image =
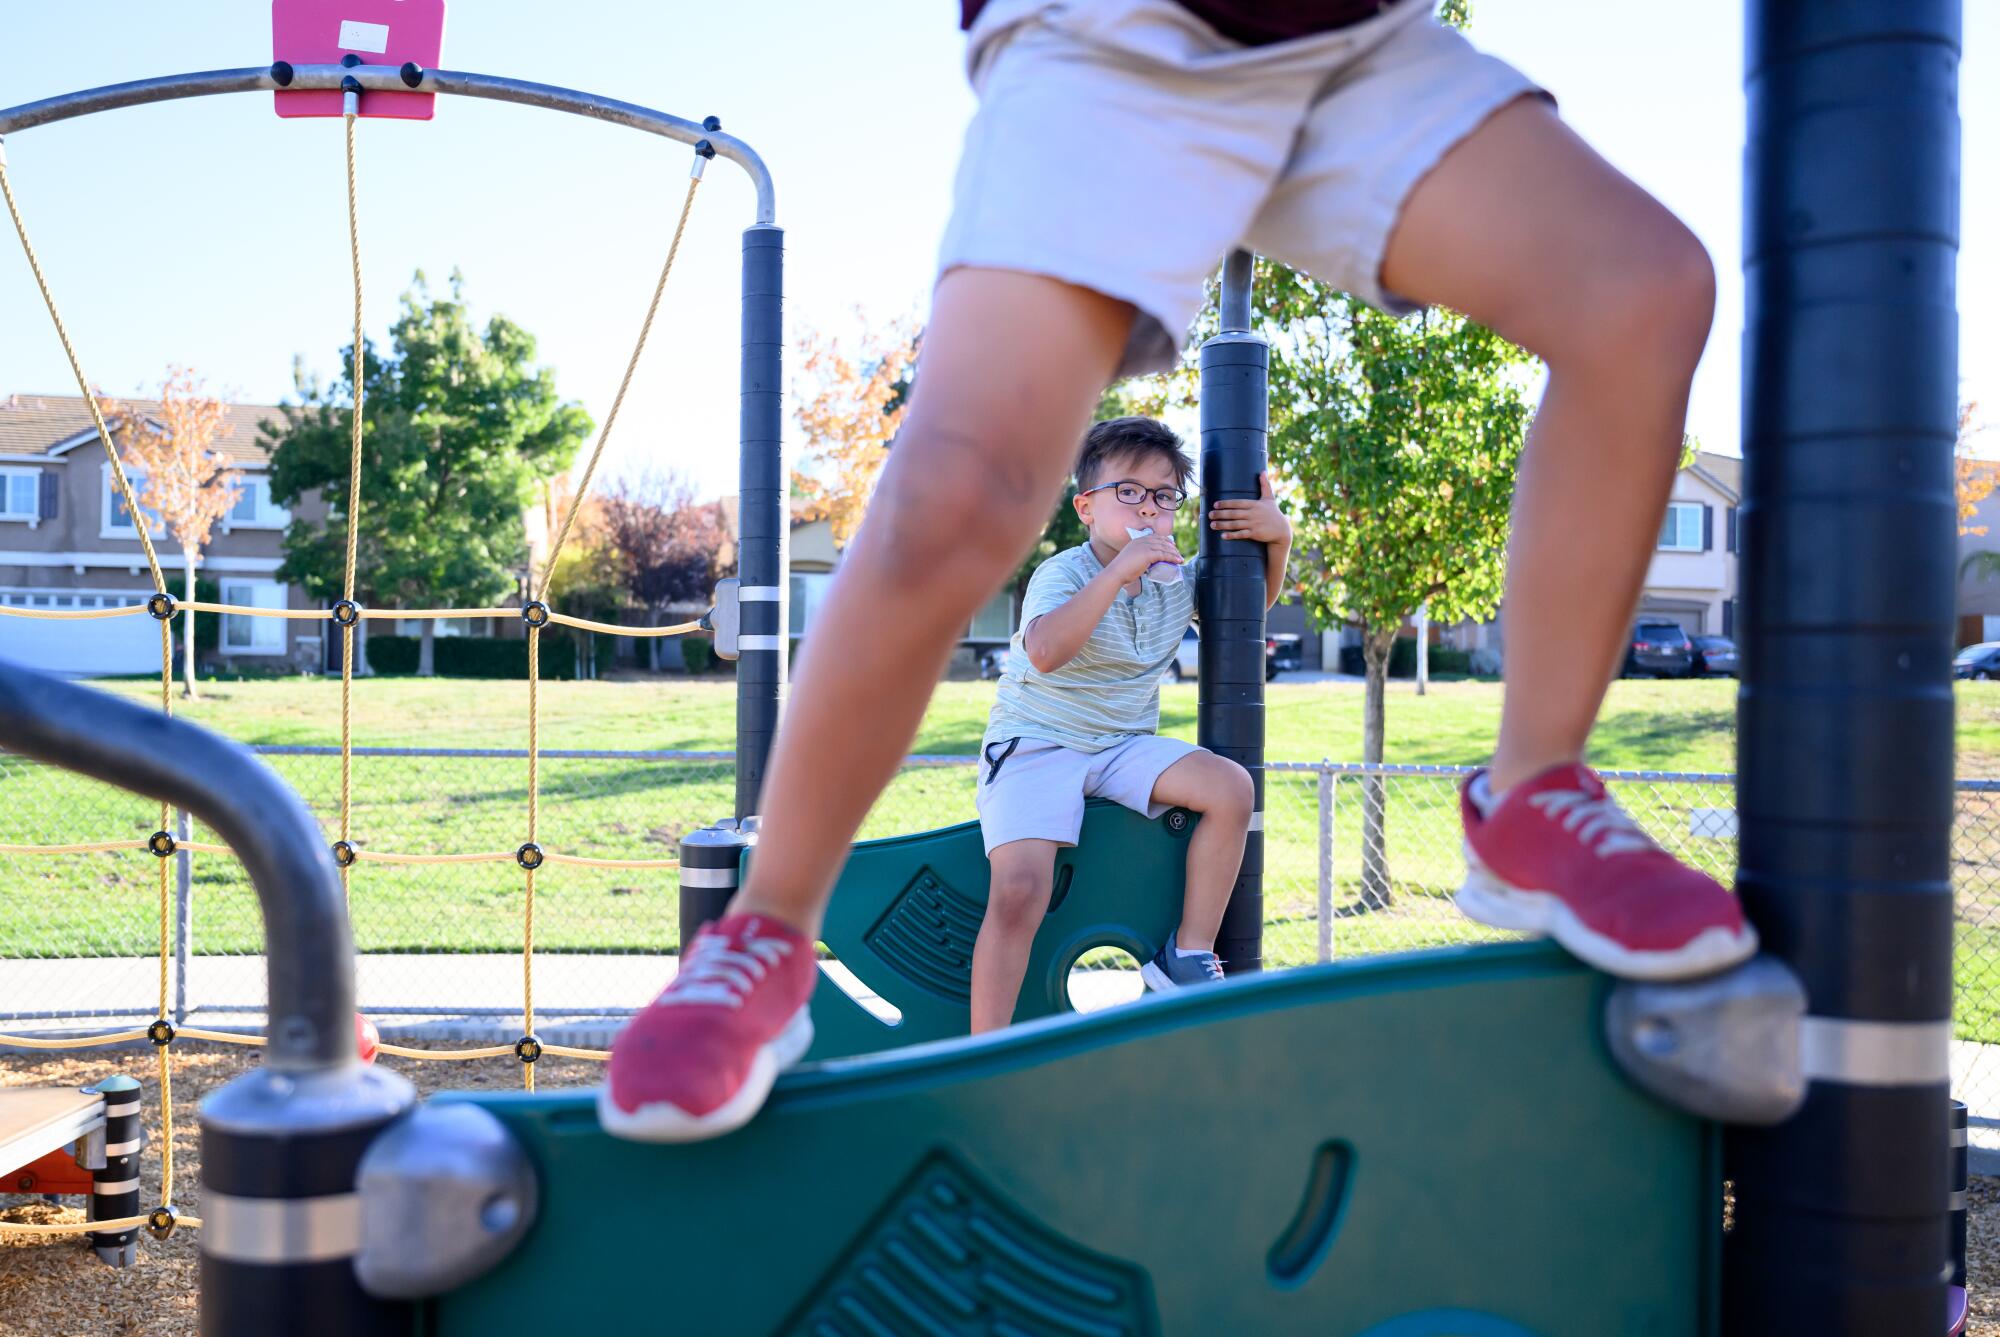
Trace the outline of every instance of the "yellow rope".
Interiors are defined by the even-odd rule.
[[[649,306],[622,380],[588,461],[585,473],[567,509],[556,539],[550,551],[536,598],[545,601],[557,562],[588,492],[594,473],[636,370],[677,254],[701,177],[693,174],[690,179],[678,221]]]
[[[0,189],[38,288],[48,310],[76,382],[88,408],[122,498],[133,521],[136,534],[144,552],[156,592],[166,592],[164,578],[145,520],[138,506],[96,396],[82,367],[28,234],[11,186],[4,151],[0,151]]]
[[[0,614],[25,618],[55,620],[86,620],[122,617],[147,612],[145,604],[135,604],[112,608],[79,610],[53,610],[0,606]]]
[[[665,637],[689,634],[702,629],[699,620],[657,627],[637,628],[589,620],[551,612],[548,621],[586,630],[638,637]]]
[[[540,627],[529,625],[527,634],[528,727],[527,788],[527,841],[536,843],[538,824],[538,779],[539,745],[538,725],[539,647]],[[523,948],[523,1025],[525,1034],[534,1035],[533,986],[534,929],[536,869],[530,866],[525,871]],[[531,1093],[535,1088],[534,1066],[523,1063],[524,1086]]]
[[[361,501],[361,460],[364,404],[363,279],[359,252],[356,171],[356,133],[358,107],[344,116],[347,206],[353,303],[352,396],[349,482],[345,502],[346,533],[343,598],[351,603],[354,597]],[[358,622],[342,626],[341,716],[339,838],[343,843],[351,840],[352,727],[351,710],[355,630]],[[351,916],[351,864],[342,864],[339,870],[344,900]]]
[[[107,1233],[148,1226],[150,1222],[150,1216],[140,1215],[120,1218],[69,1223],[18,1223],[0,1222],[0,1234],[46,1235],[50,1236]],[[185,1227],[199,1229],[203,1223],[200,1217],[175,1215],[176,1228]]]
[[[551,612],[548,621],[600,633],[642,638],[679,636],[703,630],[699,620],[660,626],[637,626],[607,623]],[[427,609],[361,609],[358,616],[367,620],[438,620],[518,617],[519,608]],[[196,612],[302,621],[329,621],[333,615],[329,609],[278,609],[201,601],[178,602],[175,607]],[[132,616],[148,611],[143,603],[107,609],[57,610],[0,606],[0,615],[49,620],[88,620]]]
[[[521,610],[517,608],[443,609],[399,609],[363,609],[360,614],[362,618],[370,620],[393,619],[465,619],[481,617],[499,617],[514,618],[520,615]]]
[[[142,840],[127,840],[42,846],[14,844],[0,844],[0,854],[17,855],[58,855],[146,849],[148,844]]]
[[[395,864],[465,864],[489,862],[515,863],[519,860],[516,850],[438,854],[411,854],[355,849],[356,860]],[[0,855],[49,856],[148,850],[148,842],[137,839],[57,845],[0,844]],[[612,869],[669,869],[679,867],[678,858],[628,859],[577,855],[543,850],[543,862]],[[231,855],[235,852],[227,845],[208,842],[179,841],[175,849],[196,853]]]
[[[18,1035],[0,1034],[0,1047],[15,1047],[36,1050],[56,1050],[93,1047],[101,1045],[120,1043],[147,1038],[148,1032],[145,1027],[107,1033],[58,1039],[44,1039]]]

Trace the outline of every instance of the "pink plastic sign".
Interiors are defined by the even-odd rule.
[[[365,64],[399,66],[411,61],[427,70],[436,68],[440,59],[445,16],[445,0],[272,0],[273,59],[294,65],[337,64],[350,53]],[[427,120],[434,116],[434,95],[426,92],[369,90],[360,95],[361,116]],[[343,95],[339,90],[277,91],[274,105],[280,117],[335,117],[343,114]]]

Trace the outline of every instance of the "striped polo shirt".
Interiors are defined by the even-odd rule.
[[[1048,558],[1032,574],[1025,594],[1021,617],[982,746],[1017,737],[1053,742],[1086,753],[1096,753],[1133,736],[1158,731],[1159,684],[1195,614],[1196,562],[1186,563],[1183,581],[1167,585],[1145,579],[1136,597],[1122,590],[1076,656],[1051,673],[1034,669],[1024,648],[1025,629],[1038,617],[1062,606],[1104,569],[1088,542]]]

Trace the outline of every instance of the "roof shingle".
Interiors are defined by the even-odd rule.
[[[55,445],[94,429],[87,403],[81,396],[13,394],[0,399],[0,456],[42,455]],[[224,428],[216,447],[232,464],[259,468],[268,464],[268,452],[259,442],[258,422],[279,417],[279,407],[266,405],[227,404]],[[132,398],[120,401],[139,410],[157,410],[159,400]]]

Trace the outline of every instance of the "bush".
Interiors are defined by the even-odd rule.
[[[1433,676],[1444,675],[1470,676],[1473,672],[1474,652],[1433,645],[1429,654],[1429,670]],[[1416,670],[1416,643],[1414,638],[1399,638],[1392,648],[1389,670],[1389,677],[1414,679]],[[1357,646],[1345,646],[1340,650],[1340,671],[1351,676],[1362,676],[1365,671],[1362,649]]]
[[[439,677],[525,679],[527,675],[527,640],[509,640],[487,637],[439,637],[434,639],[434,666]],[[415,674],[419,661],[420,637],[395,635],[370,635],[367,644],[368,664],[374,673],[393,676]],[[544,679],[575,679],[576,647],[568,638],[544,635],[540,641],[539,676]]]
[[[681,637],[681,652],[686,670],[692,674],[706,673],[713,668],[717,659],[712,642],[708,637],[694,636]]]
[[[1393,678],[1414,678],[1416,665],[1416,645],[1413,638],[1399,638],[1393,644],[1390,657],[1389,676]],[[1342,646],[1340,653],[1340,672],[1352,676],[1364,676],[1365,662],[1361,646]],[[1435,650],[1431,665],[1436,668]]]

